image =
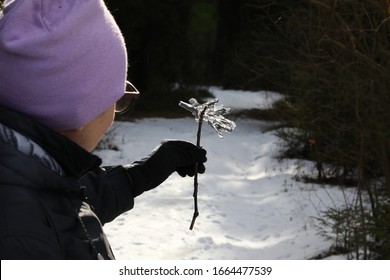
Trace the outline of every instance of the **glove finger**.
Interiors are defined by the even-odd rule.
[[[195,166],[193,165],[191,166],[186,166],[177,168],[177,171],[179,175],[183,177],[188,176],[193,177],[195,174]]]
[[[177,169],[177,173],[182,177],[188,176],[187,175],[187,170],[185,168],[181,167],[180,167],[178,168]]]
[[[206,150],[201,149],[189,142],[181,141],[165,141],[158,149],[158,153],[166,158],[170,158],[173,166],[178,167],[183,166],[187,166],[195,163],[196,162],[203,162],[205,159]]]
[[[205,171],[206,169],[204,164],[203,163],[199,163],[198,166],[198,173],[202,174],[206,172]]]
[[[179,175],[183,177],[188,176],[193,177],[195,174],[195,166],[193,165],[189,165],[191,166],[178,167],[176,171],[177,171]],[[198,166],[198,173],[203,174],[205,171],[205,165],[201,163],[199,163]]]
[[[207,160],[207,156],[206,158],[207,151],[205,149],[201,148],[198,148],[197,146],[196,151],[196,155],[193,157],[195,158],[197,162],[202,163],[206,162]]]

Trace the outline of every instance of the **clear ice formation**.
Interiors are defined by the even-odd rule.
[[[223,139],[223,132],[232,132],[236,126],[235,122],[232,121],[225,118],[224,115],[228,114],[232,110],[229,108],[227,108],[222,105],[218,106],[216,104],[220,100],[216,99],[211,100],[201,105],[195,98],[191,98],[188,103],[181,101],[179,102],[179,106],[191,112],[195,118],[197,122],[199,121],[202,111],[206,108],[203,118],[203,120],[207,121],[210,126],[215,130],[220,138]]]

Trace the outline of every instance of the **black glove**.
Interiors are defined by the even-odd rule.
[[[191,143],[177,140],[172,140],[168,141],[164,141],[151,152],[151,154],[139,161],[134,162],[134,163],[126,168],[129,176],[132,182],[132,190],[135,198],[143,192],[152,189],[156,187],[166,180],[172,173],[176,171],[183,177],[187,175],[190,176],[195,176],[195,164],[198,163],[198,173],[205,173],[205,167],[203,163],[207,161],[206,152],[203,148],[199,148]]]

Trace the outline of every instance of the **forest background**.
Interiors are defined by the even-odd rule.
[[[322,223],[333,228],[335,244],[332,250],[347,253],[357,259],[390,258],[390,208],[389,204],[390,188],[390,36],[390,8],[388,0],[222,0],[150,0],[106,1],[117,20],[126,38],[130,61],[129,78],[143,91],[143,97],[140,101],[138,114],[147,115],[157,112],[167,117],[181,114],[176,102],[191,97],[207,96],[203,86],[209,85],[248,90],[269,90],[284,94],[285,98],[275,103],[272,109],[265,111],[260,109],[242,113],[244,117],[253,117],[276,121],[275,131],[284,142],[281,157],[296,158],[313,161],[317,170],[309,175],[296,174],[299,180],[337,186],[343,188],[352,187],[358,190],[357,200],[341,209],[328,209]]]
[[[315,168],[314,174],[297,174],[297,179],[345,188],[356,188],[359,195],[355,201],[337,209],[329,209],[322,220],[324,226],[333,228],[334,245],[332,249],[358,259],[390,259],[390,109],[390,24],[389,20],[390,10],[389,0],[160,0],[135,0],[123,1],[105,0],[125,36],[129,57],[129,78],[143,94],[132,117],[162,116],[167,117],[180,116],[183,112],[177,105],[178,101],[194,97],[208,97],[207,86],[218,86],[231,89],[268,90],[282,93],[285,97],[268,110],[257,109],[241,113],[241,117],[258,118],[275,121],[274,131],[285,143],[280,156],[313,161]]]
[[[200,86],[215,85],[227,88],[254,90],[271,90],[284,94],[285,98],[275,104],[271,110],[255,110],[244,112],[244,116],[277,121],[275,131],[285,143],[281,157],[298,158],[314,161],[316,172],[309,175],[297,175],[297,179],[324,184],[357,188],[357,200],[341,209],[329,209],[322,219],[323,225],[333,227],[334,246],[331,250],[346,253],[358,259],[390,259],[390,127],[390,36],[390,6],[388,0],[280,0],[276,1],[266,0],[134,0],[129,1],[106,1],[125,35],[130,57],[130,78],[144,94],[138,108],[145,115],[158,111],[166,116],[178,115],[177,100],[208,94]]]

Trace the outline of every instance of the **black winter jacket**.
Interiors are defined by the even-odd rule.
[[[117,216],[133,207],[134,199],[126,170],[121,166],[105,168],[101,168],[101,159],[86,151],[68,139],[22,115],[6,108],[0,107],[0,127],[3,137],[0,133],[0,259],[113,259],[114,257],[107,240],[103,232],[102,225],[113,220]]]

